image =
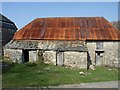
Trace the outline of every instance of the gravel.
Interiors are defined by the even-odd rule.
[[[49,88],[118,88],[118,81],[110,81],[108,82],[100,82],[88,83],[74,84],[70,85],[69,83],[69,85],[65,85],[53,86],[49,86]],[[120,81],[119,82],[120,84]]]

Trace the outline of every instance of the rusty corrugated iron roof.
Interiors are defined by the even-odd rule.
[[[24,27],[15,33],[14,38],[12,39],[17,40],[50,40],[119,40],[118,35],[119,37],[118,33],[120,33],[113,25],[104,18],[102,17],[63,17],[59,18],[57,17],[55,18],[38,18],[34,20]]]

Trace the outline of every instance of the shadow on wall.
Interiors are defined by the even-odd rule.
[[[87,69],[89,69],[89,66],[92,65],[92,62],[89,52],[87,52]]]

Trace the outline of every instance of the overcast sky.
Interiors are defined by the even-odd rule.
[[[21,28],[36,18],[45,17],[95,17],[100,17],[98,16],[104,17],[109,21],[117,21],[118,19],[118,3],[116,2],[55,2],[57,3],[51,2],[19,2],[2,2],[2,11],[1,13],[7,17],[15,23],[19,30]]]

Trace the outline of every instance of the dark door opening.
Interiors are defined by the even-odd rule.
[[[29,51],[27,50],[23,50],[23,54],[24,62],[28,62],[29,60]]]

